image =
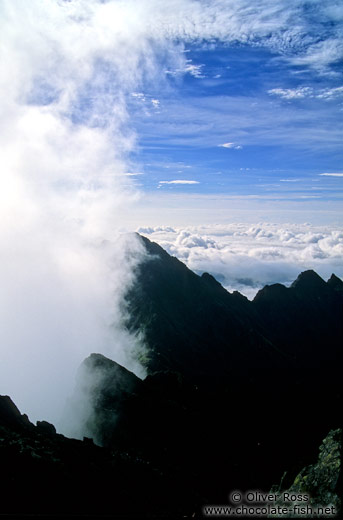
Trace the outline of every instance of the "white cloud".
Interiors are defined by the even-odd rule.
[[[292,89],[287,89],[277,88],[269,90],[268,91],[269,94],[279,96],[284,99],[296,99],[308,97],[313,97],[313,89],[309,87],[298,87],[300,88]]]
[[[323,173],[318,175],[322,176],[335,177],[343,177],[343,173]]]
[[[156,110],[160,108],[160,101],[156,98],[154,98],[141,92],[133,92],[132,94],[131,92],[131,97],[136,103],[138,105],[143,109],[143,113],[148,116],[151,115],[150,111],[148,110],[152,107]]]
[[[229,149],[234,149],[239,150],[237,149],[242,149],[242,146],[236,144],[232,142],[226,142],[228,143],[224,143],[217,146],[222,147]]]
[[[169,226],[158,226],[156,227],[141,227],[136,230],[138,233],[145,234],[150,234],[160,232],[174,233],[176,232],[175,229]]]
[[[146,99],[144,94],[140,92],[133,92],[131,95],[132,97],[145,101],[145,99]]]
[[[198,64],[198,65],[190,63],[187,63],[187,64],[184,69],[184,73],[188,73],[194,77],[198,78],[202,78],[205,76],[202,74],[202,70],[204,66],[203,64]]]
[[[155,108],[159,108],[160,104],[160,101],[157,99],[153,98],[152,97],[151,102],[154,107]]]
[[[290,179],[280,179],[280,182],[300,182],[305,179],[298,178],[292,179],[292,178]]]
[[[330,88],[320,89],[314,89],[316,88],[302,86],[297,88],[292,89],[288,89],[278,88],[268,90],[269,95],[275,95],[287,100],[309,98],[324,99],[322,100],[329,101],[343,96],[343,87]]]
[[[322,73],[327,73],[327,66],[341,61],[343,56],[343,47],[341,35],[341,28],[339,27],[335,35],[317,43],[310,44],[305,51],[300,55],[292,57],[290,61],[295,65],[310,66]]]
[[[320,93],[316,94],[318,98],[322,98],[326,100],[329,100],[341,97],[343,97],[343,86],[340,87],[323,89]]]
[[[191,180],[173,180],[169,181],[159,181],[159,184],[179,184],[188,185],[199,184],[199,181]]]
[[[164,72],[168,75],[174,76],[178,76],[186,74],[190,74],[192,76],[196,78],[202,78],[206,77],[203,74],[202,70],[204,66],[204,64],[195,64],[190,60],[186,60],[186,61],[182,67],[171,70],[167,70]]]
[[[175,242],[176,247],[182,247],[191,248],[200,247],[205,249],[212,248],[217,248],[217,245],[215,241],[207,236],[203,237],[198,234],[191,233],[184,230],[179,232]]]

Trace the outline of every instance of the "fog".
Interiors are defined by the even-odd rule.
[[[133,182],[127,174],[129,166],[128,153],[133,147],[135,138],[128,125],[124,96],[127,89],[141,80],[135,66],[139,50],[126,48],[119,55],[114,51],[121,44],[115,30],[106,43],[102,40],[92,3],[32,2],[4,2],[1,7],[3,60],[0,88],[1,94],[0,143],[2,162],[0,193],[0,237],[1,245],[0,278],[1,291],[0,298],[0,393],[10,395],[22,412],[27,413],[32,421],[44,419],[51,421],[58,427],[67,397],[72,393],[77,369],[83,359],[92,352],[101,352],[141,375],[145,373],[137,360],[137,351],[143,347],[139,339],[128,334],[122,326],[124,316],[123,295],[133,281],[133,268],[143,253],[141,243],[131,235],[120,236],[119,230],[125,223],[125,215],[138,196]],[[121,90],[106,87],[111,74],[121,75]],[[100,53],[107,67],[103,73],[99,64]]]

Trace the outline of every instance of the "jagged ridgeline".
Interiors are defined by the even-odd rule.
[[[143,330],[149,351],[146,363],[149,372],[175,369],[190,377],[209,376],[231,378],[241,381],[262,379],[273,377],[269,370],[290,368],[302,370],[302,379],[311,370],[320,370],[322,378],[332,382],[332,370],[336,371],[337,364],[332,362],[341,353],[342,339],[342,322],[343,282],[333,274],[327,283],[313,271],[303,272],[289,289],[279,284],[267,286],[258,293],[252,302],[237,292],[230,294],[208,273],[198,276],[177,259],[169,255],[158,245],[141,236],[141,238],[150,256],[137,268],[137,282],[127,296],[129,315],[128,327],[132,331]],[[274,380],[279,381],[281,373],[277,373]],[[327,363],[329,371],[325,372]]]
[[[306,271],[288,288],[278,284],[264,287],[251,302],[237,292],[230,294],[209,274],[198,276],[156,244],[140,236],[148,254],[137,269],[135,284],[126,295],[127,317],[126,326],[131,333],[143,334],[146,350],[143,360],[148,376],[142,381],[123,367],[99,354],[93,354],[83,362],[81,370],[96,376],[82,387],[91,404],[89,416],[85,417],[84,430],[101,448],[88,441],[71,441],[55,434],[46,422],[35,427],[6,401],[0,416],[6,470],[10,476],[6,483],[6,512],[11,512],[11,497],[21,489],[32,511],[42,511],[40,499],[25,488],[25,479],[22,475],[32,471],[36,482],[44,482],[45,508],[62,511],[121,514],[171,516],[200,514],[204,504],[228,503],[228,493],[234,489],[251,489],[268,490],[282,478],[283,489],[290,489],[299,473],[316,460],[318,447],[330,431],[341,427],[341,383],[343,332],[343,282],[334,275],[326,282],[313,271]],[[337,461],[334,482],[326,479],[320,496],[331,496],[341,481],[340,467]],[[68,506],[65,497],[66,482],[72,482],[75,491],[72,506]],[[51,476],[53,488],[42,476],[46,470]],[[7,420],[14,413],[21,425]],[[84,504],[81,498],[84,493],[87,497]]]

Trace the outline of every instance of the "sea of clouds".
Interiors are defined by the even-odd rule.
[[[197,273],[209,272],[229,291],[237,290],[249,298],[253,298],[259,289],[268,284],[281,283],[289,286],[303,270],[313,269],[326,280],[332,273],[343,278],[343,231],[338,228],[311,225],[258,223],[254,225],[233,223],[225,225],[195,226],[181,228],[163,227],[138,228],[138,232],[158,243],[172,255],[176,257]]]

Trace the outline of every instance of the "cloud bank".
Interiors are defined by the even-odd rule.
[[[152,240],[157,242],[171,254],[185,263],[191,269],[198,273],[208,272],[215,276],[221,284],[230,291],[237,290],[252,299],[257,291],[267,284],[278,283],[291,284],[300,272],[309,269],[313,269],[326,279],[334,272],[338,277],[343,277],[343,234],[341,230],[324,227],[316,227],[308,224],[300,225],[290,224],[281,225],[261,223],[256,225],[242,224],[234,224],[190,227],[186,228],[142,228],[138,230]]]

